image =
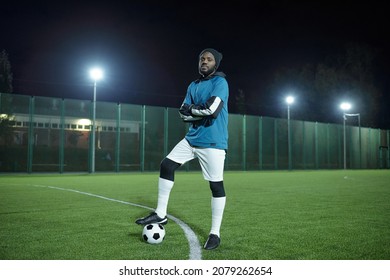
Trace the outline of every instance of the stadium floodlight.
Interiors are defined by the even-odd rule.
[[[90,76],[94,81],[93,105],[92,129],[91,136],[91,165],[90,172],[93,173],[95,172],[95,139],[96,125],[95,127],[96,121],[96,95],[97,81],[103,78],[103,73],[101,69],[99,68],[94,68],[90,70]]]
[[[292,105],[290,104],[294,103],[294,97],[292,96],[287,96],[285,100],[288,105]]]
[[[289,170],[293,169],[292,168],[292,158],[291,154],[292,152],[291,141],[291,137],[290,118],[290,105],[294,103],[294,97],[290,95],[288,96],[287,96],[285,100],[287,104],[287,112],[288,130],[288,162]]]
[[[91,77],[95,82],[101,79],[102,79],[103,75],[103,73],[101,69],[99,68],[94,68],[90,70],[90,75]]]
[[[358,113],[350,114],[352,113],[347,113],[352,107],[352,105],[350,103],[346,102],[342,102],[340,105],[340,107],[343,111],[343,141],[344,165],[344,169],[347,169],[346,156],[346,148],[347,150],[346,143],[346,123],[347,117],[358,117],[359,131],[359,164],[361,169],[361,131],[360,118],[360,114]]]
[[[350,110],[352,106],[350,103],[346,102],[342,102],[340,105],[340,107],[344,112]]]

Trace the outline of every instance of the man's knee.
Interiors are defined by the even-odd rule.
[[[223,181],[215,182],[210,181],[209,183],[213,198],[214,197],[224,197],[226,196],[225,193]]]
[[[180,164],[171,160],[167,158],[164,158],[161,163],[160,166],[160,177],[171,181],[174,181],[174,173],[177,168],[180,167]]]

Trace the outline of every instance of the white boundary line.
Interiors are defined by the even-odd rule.
[[[196,235],[190,227],[186,223],[175,217],[171,215],[166,215],[181,227],[188,241],[190,250],[189,255],[189,260],[201,260],[202,258],[201,249],[199,241]],[[155,210],[152,208],[139,204],[124,201],[110,198],[99,195],[94,194],[76,190],[72,189],[68,189],[59,187],[42,185],[30,185],[36,187],[41,187],[59,190],[72,192],[102,199],[110,201],[124,204],[142,208],[150,210]]]

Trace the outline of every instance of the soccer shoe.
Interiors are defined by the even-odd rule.
[[[217,248],[220,244],[220,239],[217,235],[213,234],[210,234],[204,246],[204,249],[209,250],[211,250]]]
[[[151,224],[155,223],[164,225],[167,224],[168,221],[166,215],[164,218],[160,218],[157,214],[158,213],[153,212],[148,215],[148,216],[141,218],[137,219],[135,222],[136,224],[143,225]]]

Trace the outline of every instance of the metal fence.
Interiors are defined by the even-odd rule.
[[[92,102],[85,100],[65,99],[0,93],[0,172],[93,172],[91,163],[94,157],[95,163],[94,170],[115,172],[130,171],[157,171],[163,158],[186,133],[188,126],[180,120],[177,108],[172,108],[102,102],[96,102],[95,143],[95,154],[91,153],[92,113]],[[288,121],[284,119],[256,116],[229,114],[229,148],[225,165],[225,170],[272,170],[295,169],[344,169],[344,160],[347,169],[374,169],[390,167],[389,150],[390,131],[355,126],[290,120],[290,144],[288,134]],[[200,170],[198,161],[193,161],[181,168],[188,170]],[[344,155],[344,128],[346,138]]]

